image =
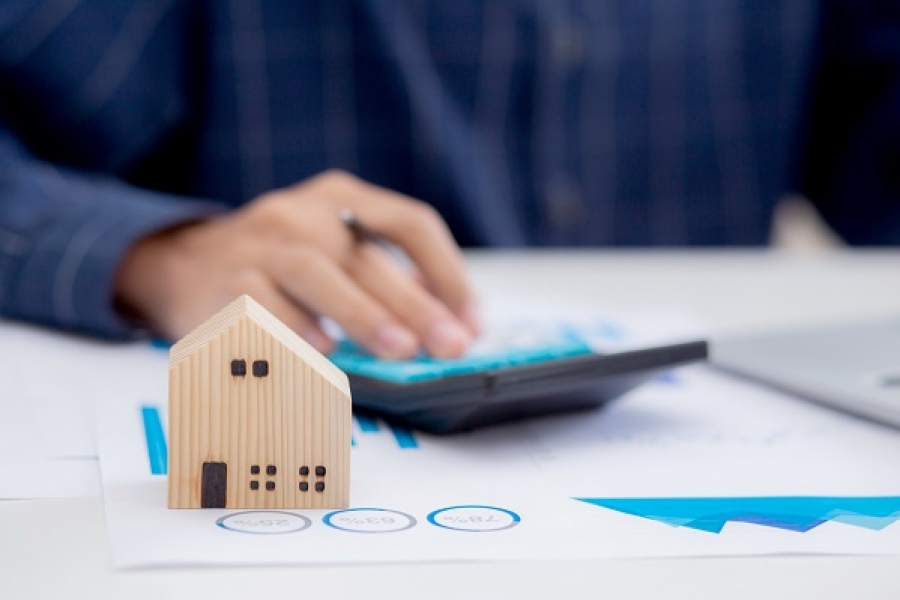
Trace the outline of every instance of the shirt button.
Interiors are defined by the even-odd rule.
[[[557,26],[551,38],[551,52],[554,59],[557,63],[563,66],[573,66],[579,63],[583,60],[585,53],[585,39],[584,32],[579,28],[572,26]]]
[[[584,219],[586,212],[585,200],[579,186],[569,178],[561,178],[553,181],[549,184],[546,204],[547,216],[551,226],[557,231],[570,231],[579,225]]]

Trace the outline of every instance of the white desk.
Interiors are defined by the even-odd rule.
[[[119,572],[112,569],[100,499],[44,500],[0,503],[0,599],[50,598],[136,599],[149,598],[386,598],[793,598],[900,598],[900,557],[766,557],[762,558],[493,563],[306,568],[180,569]],[[797,258],[764,252],[652,252],[607,253],[470,254],[474,276],[480,285],[498,285],[527,294],[539,287],[542,295],[561,299],[575,295],[608,308],[672,307],[696,314],[713,328],[714,336],[762,329],[900,314],[900,252],[870,252]]]

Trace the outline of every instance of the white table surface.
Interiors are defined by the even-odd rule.
[[[789,556],[734,558],[430,564],[340,567],[114,570],[112,565],[100,498],[0,502],[0,599],[46,598],[137,599],[150,598],[319,598],[690,598],[900,598],[900,557]],[[798,257],[764,251],[690,252],[647,251],[619,252],[479,253],[468,256],[479,286],[494,285],[564,301],[574,295],[605,308],[675,308],[697,316],[712,328],[714,338],[751,331],[900,315],[900,252],[857,252]]]

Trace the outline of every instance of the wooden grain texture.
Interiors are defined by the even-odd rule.
[[[206,461],[227,463],[226,508],[339,508],[349,506],[351,427],[351,400],[346,375],[249,297],[243,296],[174,346],[170,356],[169,409],[170,455],[169,476],[169,508],[199,508],[202,496],[202,466]],[[258,360],[268,360],[268,376],[255,377],[250,367],[244,376],[232,376],[230,365],[234,359],[246,359],[248,367]],[[326,467],[325,478],[315,476],[316,466]],[[315,492],[315,482],[325,482],[325,491]],[[304,477],[299,471],[306,465],[311,473]],[[308,491],[301,491],[300,482],[308,482]],[[259,474],[251,474],[252,466],[259,466]],[[275,467],[275,475],[267,474],[268,467]],[[251,489],[251,481],[259,482],[257,489]]]

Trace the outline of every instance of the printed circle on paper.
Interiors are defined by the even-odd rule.
[[[281,511],[245,511],[223,516],[216,521],[217,525],[226,530],[252,534],[269,535],[285,534],[298,532],[308,528],[313,524],[309,518],[299,514]]]
[[[401,512],[387,509],[375,508],[354,508],[331,512],[324,517],[322,522],[333,528],[345,531],[359,533],[392,533],[412,528],[417,524],[417,520],[411,515]]]
[[[497,507],[482,505],[459,505],[438,509],[429,514],[427,518],[429,522],[436,526],[447,529],[468,532],[492,532],[506,530],[518,525],[521,521],[520,516],[511,510]]]

